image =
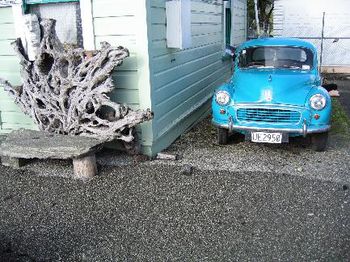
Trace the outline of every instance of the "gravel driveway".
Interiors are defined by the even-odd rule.
[[[329,150],[324,153],[315,153],[308,148],[307,141],[294,140],[289,144],[279,146],[254,144],[242,141],[242,137],[236,136],[227,146],[218,146],[215,141],[216,132],[206,119],[190,132],[184,135],[169,148],[168,152],[181,155],[181,161],[151,161],[141,162],[134,158],[106,151],[101,153],[98,160],[101,166],[100,175],[87,183],[70,179],[72,172],[71,163],[66,161],[34,161],[20,170],[0,166],[0,261],[114,261],[118,260],[147,261],[185,261],[189,260],[214,261],[311,261],[350,261],[350,150],[350,138],[345,134],[331,133]]]
[[[326,152],[314,152],[310,147],[309,140],[300,138],[291,139],[289,144],[276,145],[272,144],[258,144],[245,141],[241,135],[234,135],[228,145],[221,146],[216,143],[216,130],[210,123],[210,119],[208,118],[203,121],[190,132],[186,134],[169,148],[167,152],[173,154],[178,154],[183,157],[179,162],[152,161],[153,165],[161,162],[170,165],[191,165],[203,170],[230,170],[236,172],[272,172],[278,174],[285,174],[301,176],[306,178],[327,180],[342,183],[350,183],[350,136],[331,134],[329,140],[329,145]]]

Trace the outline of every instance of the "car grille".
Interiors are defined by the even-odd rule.
[[[258,122],[281,123],[298,123],[300,119],[301,115],[300,112],[296,111],[280,109],[253,108],[239,108],[237,111],[237,119],[240,121]]]

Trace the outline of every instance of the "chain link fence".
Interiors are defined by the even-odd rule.
[[[350,1],[340,0],[335,0],[335,3],[328,1],[323,3],[323,7],[318,1],[310,1],[310,3],[300,0],[289,1],[287,0],[275,0],[275,4],[273,24],[274,27],[273,32],[273,36],[294,37],[306,40],[314,44],[318,48],[319,61],[322,62],[322,66],[329,67],[345,67],[350,69]],[[324,11],[319,11],[323,9]]]

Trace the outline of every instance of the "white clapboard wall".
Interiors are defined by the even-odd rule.
[[[247,37],[247,0],[234,0],[232,1],[231,2],[232,22],[231,35],[231,45],[236,46],[240,44],[245,41],[246,41]]]

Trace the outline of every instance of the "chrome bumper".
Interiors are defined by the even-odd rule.
[[[305,137],[307,134],[316,133],[321,133],[326,132],[330,129],[330,125],[325,126],[320,128],[313,128],[307,127],[306,121],[304,121],[303,126],[302,128],[277,128],[269,127],[271,128],[261,127],[250,127],[238,125],[234,125],[232,121],[232,118],[229,119],[229,124],[220,124],[212,120],[213,125],[218,126],[218,127],[227,129],[231,132],[234,130],[258,131],[270,131],[274,132],[293,133],[297,133],[301,134]]]

